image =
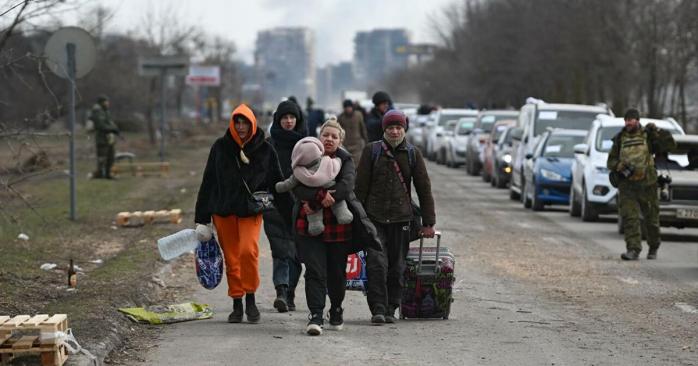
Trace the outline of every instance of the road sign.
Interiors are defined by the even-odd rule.
[[[138,71],[140,76],[160,76],[163,69],[167,69],[167,74],[179,76],[187,76],[189,61],[187,57],[181,56],[157,56],[155,57],[140,57],[139,60]]]
[[[166,102],[166,92],[165,79],[167,75],[186,76],[188,71],[188,67],[189,61],[188,57],[182,56],[158,56],[154,57],[139,57],[138,73],[142,76],[160,76],[160,82],[161,93],[160,104],[161,109],[160,118],[160,158],[161,162],[165,162],[165,124]]]
[[[70,194],[70,220],[76,220],[76,175],[75,152],[75,80],[89,73],[94,66],[96,59],[96,48],[93,40],[89,33],[79,27],[64,27],[53,33],[44,48],[45,61],[48,67],[57,75],[68,80],[69,92],[68,118],[70,129],[69,156]]]
[[[395,52],[399,54],[424,55],[432,55],[436,47],[431,44],[410,44],[408,45],[404,45],[396,47]]]
[[[68,56],[66,50],[67,45],[72,44],[75,52],[75,78],[80,78],[90,72],[94,66],[96,59],[96,48],[93,40],[89,33],[82,29],[77,27],[64,27],[53,33],[47,42],[44,49],[44,54],[46,58],[46,63],[50,70],[60,77],[68,79]]]
[[[220,86],[220,66],[215,66],[191,65],[189,68],[189,73],[186,78],[187,85],[198,86]]]

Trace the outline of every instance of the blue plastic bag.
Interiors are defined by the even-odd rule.
[[[221,250],[214,236],[209,241],[200,243],[196,250],[196,257],[195,261],[196,265],[196,272],[198,280],[203,287],[210,290],[218,286],[221,281],[223,273],[223,259]]]

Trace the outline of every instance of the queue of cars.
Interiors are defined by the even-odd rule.
[[[495,188],[508,188],[511,199],[520,200],[525,208],[542,211],[548,205],[566,205],[569,214],[585,221],[596,221],[601,214],[615,214],[617,210],[617,190],[610,184],[606,162],[613,138],[624,126],[623,118],[616,118],[606,105],[551,104],[530,97],[520,111],[502,111],[442,110],[427,116],[417,116],[419,131],[408,130],[408,139],[424,151],[427,158],[450,167],[465,165],[468,174],[480,175]],[[656,167],[664,183],[659,185],[660,205],[660,222],[661,226],[686,227],[698,227],[698,136],[688,136],[674,119],[643,119],[640,124],[654,123],[658,128],[670,131],[677,142],[677,149],[669,153],[664,162],[656,159]],[[619,218],[619,233],[623,224]]]

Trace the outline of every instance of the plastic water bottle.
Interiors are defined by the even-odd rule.
[[[158,247],[161,257],[165,260],[171,260],[185,253],[195,250],[199,244],[197,237],[196,231],[192,229],[184,229],[174,234],[161,238],[157,241]]]

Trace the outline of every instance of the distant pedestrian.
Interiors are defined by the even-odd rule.
[[[344,131],[337,121],[331,120],[324,123],[320,130],[320,140],[323,145],[325,155],[340,159],[342,163],[341,169],[335,180],[336,184],[330,188],[311,188],[299,184],[293,191],[298,200],[294,209],[294,219],[296,234],[296,241],[299,253],[305,266],[305,287],[307,304],[310,311],[309,321],[305,331],[310,335],[321,335],[323,330],[323,315],[327,295],[330,299],[329,324],[333,329],[339,330],[343,328],[343,310],[342,305],[345,295],[347,255],[356,249],[355,243],[359,242],[371,250],[379,250],[380,246],[375,229],[353,192],[356,173],[350,154],[340,146],[344,137]],[[331,209],[332,204],[345,199],[353,216],[353,222],[349,224],[339,224]],[[308,215],[322,209],[324,229],[320,236],[311,236],[308,232]]]
[[[306,101],[306,113],[308,121],[308,135],[313,137],[317,137],[317,128],[323,123],[325,116],[325,112],[321,109],[314,108],[314,102],[312,98],[308,97]]]
[[[283,179],[277,155],[274,149],[265,139],[264,131],[257,127],[257,120],[251,109],[244,104],[237,107],[232,113],[228,128],[223,137],[218,138],[212,146],[204,172],[196,203],[195,215],[196,229],[200,241],[210,240],[212,233],[209,224],[213,221],[224,257],[228,287],[228,295],[233,298],[233,310],[228,317],[229,323],[240,323],[246,313],[248,322],[257,323],[260,319],[260,313],[255,302],[255,295],[260,283],[258,264],[260,231],[262,224],[262,213],[252,196],[265,192],[273,193],[273,201],[282,218],[290,216],[291,200],[290,195],[275,193],[274,184]],[[245,307],[241,300],[245,295]]]
[[[642,249],[641,225],[645,226],[649,248],[647,259],[656,259],[660,241],[659,208],[657,182],[657,174],[653,155],[668,151],[675,147],[675,142],[669,131],[659,129],[653,123],[649,123],[643,128],[640,123],[640,115],[637,109],[629,109],[624,116],[625,126],[613,139],[613,144],[607,160],[607,167],[611,172],[611,180],[617,182],[618,194],[619,214],[622,221],[627,251],[620,256],[624,260],[637,260]]]
[[[351,100],[345,100],[343,103],[343,113],[338,116],[338,121],[342,127],[346,132],[346,137],[344,141],[344,145],[351,154],[356,164],[360,160],[361,152],[368,141],[367,131],[363,119],[363,117],[359,111],[354,110],[353,104]]]
[[[392,101],[390,97],[386,92],[378,91],[373,95],[372,100],[374,106],[373,108],[365,119],[369,142],[381,140],[383,135],[382,122],[383,115],[390,109],[391,109]]]
[[[373,297],[368,296],[369,307],[372,314],[371,322],[377,324],[395,322],[395,312],[399,307],[401,301],[406,257],[410,241],[410,223],[413,213],[411,202],[411,188],[413,183],[416,190],[422,215],[421,236],[432,238],[435,234],[434,226],[436,221],[434,200],[432,195],[430,179],[422,156],[419,150],[406,141],[407,118],[402,112],[394,110],[385,114],[382,121],[383,137],[378,141],[371,142],[364,148],[358,168],[355,192],[359,200],[364,206],[369,217],[376,227],[383,251],[387,260],[387,274],[368,273],[369,286],[378,291]],[[367,265],[380,268],[380,261],[386,260],[381,256],[372,257],[370,252],[367,258]]]
[[[107,96],[101,95],[97,98],[97,102],[92,108],[88,118],[93,124],[95,133],[97,160],[97,170],[93,173],[92,177],[96,179],[104,178],[109,180],[114,178],[111,171],[115,160],[115,151],[116,137],[120,134],[119,129],[111,117],[110,110],[110,102]]]
[[[296,247],[291,228],[284,220],[278,209],[264,214],[264,230],[270,243],[273,263],[273,272],[272,279],[277,293],[273,305],[280,312],[295,311],[295,289],[298,283],[302,270],[301,264],[297,257]],[[294,103],[290,101],[283,101],[278,106],[273,115],[269,141],[276,150],[284,179],[292,175],[291,162],[291,153],[296,143],[307,135],[307,131],[300,108]]]

